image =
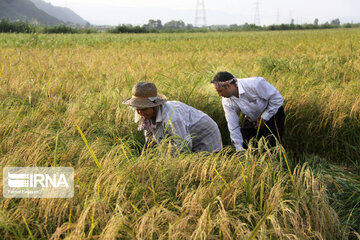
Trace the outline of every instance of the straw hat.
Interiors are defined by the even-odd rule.
[[[159,106],[167,101],[167,99],[164,95],[158,94],[157,93],[157,89],[154,83],[146,82],[140,82],[133,86],[132,91],[132,97],[127,99],[121,103],[127,105],[128,105],[137,109],[141,109]]]

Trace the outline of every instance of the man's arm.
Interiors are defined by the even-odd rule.
[[[191,151],[192,147],[192,140],[189,132],[184,124],[180,121],[174,121],[172,120],[168,122],[167,132],[166,130],[165,135],[165,136],[169,137],[176,147],[180,152],[186,152]]]
[[[222,102],[224,111],[225,113],[225,117],[227,121],[230,134],[231,140],[237,151],[239,150],[243,150],[243,138],[240,129],[238,113],[230,106],[223,100]]]
[[[282,106],[283,102],[283,98],[279,91],[262,77],[258,77],[259,80],[256,87],[257,95],[258,93],[259,97],[264,99],[268,101],[268,105],[266,109],[264,111],[261,116],[263,120],[268,121],[271,117],[275,115],[278,109]]]

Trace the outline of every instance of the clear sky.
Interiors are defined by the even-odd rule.
[[[164,23],[171,20],[182,20],[188,24],[194,24],[196,12],[197,0],[44,0],[56,6],[68,7],[92,24],[103,25],[112,25],[125,24],[142,25],[147,23],[149,19],[159,19]],[[259,7],[260,25],[266,25],[284,23],[290,23],[290,19],[293,18],[297,24],[312,23],[316,17],[320,24],[333,19],[339,18],[342,23],[347,22],[360,22],[360,0],[259,0]],[[236,24],[255,23],[256,4],[257,0],[203,0],[205,4],[206,20],[207,25],[222,24]]]

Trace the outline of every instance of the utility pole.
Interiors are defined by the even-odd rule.
[[[280,25],[280,11],[278,7],[277,12],[277,25]]]
[[[205,0],[197,0],[196,5],[196,10],[195,21],[194,26],[202,27],[206,27],[207,23],[206,22],[205,2]]]
[[[254,24],[260,26],[261,22],[260,24],[260,12],[259,1],[257,0],[255,4],[255,11],[254,20]]]

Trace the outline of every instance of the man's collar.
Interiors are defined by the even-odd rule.
[[[162,122],[163,119],[162,114],[162,105],[159,106],[155,109],[157,109],[156,122]]]
[[[245,93],[245,91],[241,83],[240,82],[241,79],[237,79],[236,82],[238,88],[238,92],[240,96],[242,94]]]
[[[245,91],[241,83],[240,82],[241,79],[236,79],[236,83],[239,95],[239,96],[244,93],[245,93]],[[235,100],[239,98],[234,95],[229,98],[230,99],[235,99]]]

